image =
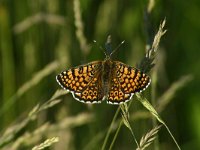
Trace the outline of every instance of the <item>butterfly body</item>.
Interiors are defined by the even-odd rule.
[[[131,99],[134,94],[138,92],[141,92],[147,88],[151,81],[148,75],[144,74],[139,70],[123,63],[118,61],[112,61],[109,56],[103,61],[94,61],[87,64],[78,66],[67,70],[56,76],[57,82],[65,89],[71,92],[76,100],[86,103],[99,103],[106,99],[109,104],[120,104],[126,102]]]
[[[102,87],[104,87],[103,89],[105,97],[106,98],[110,89],[109,89],[111,84],[112,74],[113,69],[114,71],[114,67],[112,61],[109,60],[111,59],[108,59],[102,62],[102,70],[101,68],[102,76]]]

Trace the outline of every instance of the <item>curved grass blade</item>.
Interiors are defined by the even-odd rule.
[[[138,100],[139,100],[146,109],[148,109],[153,116],[156,117],[157,120],[164,125],[170,135],[175,143],[178,149],[181,150],[180,146],[179,145],[173,135],[170,130],[166,124],[161,118],[157,112],[154,108],[148,101],[146,98],[142,97],[143,96],[139,93],[136,94]]]

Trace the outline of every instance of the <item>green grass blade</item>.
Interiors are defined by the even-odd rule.
[[[181,150],[180,146],[179,145],[171,132],[168,127],[165,123],[161,118],[157,112],[154,108],[148,101],[146,98],[142,97],[140,93],[137,93],[136,95],[138,99],[143,105],[146,109],[148,109],[153,116],[156,117],[157,120],[164,125],[167,130],[175,143],[178,149]]]

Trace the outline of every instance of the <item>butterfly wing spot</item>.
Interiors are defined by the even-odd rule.
[[[76,87],[79,87],[80,83],[78,82],[76,82],[75,86],[76,84]]]
[[[78,81],[79,81],[79,83],[83,82],[83,77],[80,77]]]

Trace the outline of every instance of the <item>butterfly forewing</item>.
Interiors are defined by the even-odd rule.
[[[125,64],[118,61],[114,61],[113,64],[114,62],[113,72],[111,80],[110,88],[108,96],[108,103],[115,104],[119,104],[127,101],[131,99],[132,95],[137,92],[141,92],[147,88],[150,83],[151,80],[150,80],[149,76],[148,76],[137,69],[129,66]]]
[[[102,87],[101,75],[102,69],[102,61],[95,61],[84,65],[83,65],[64,71],[56,77],[56,78],[58,82],[64,89],[68,90],[73,94],[74,98],[82,102],[91,103],[97,103],[101,102],[103,98]]]

